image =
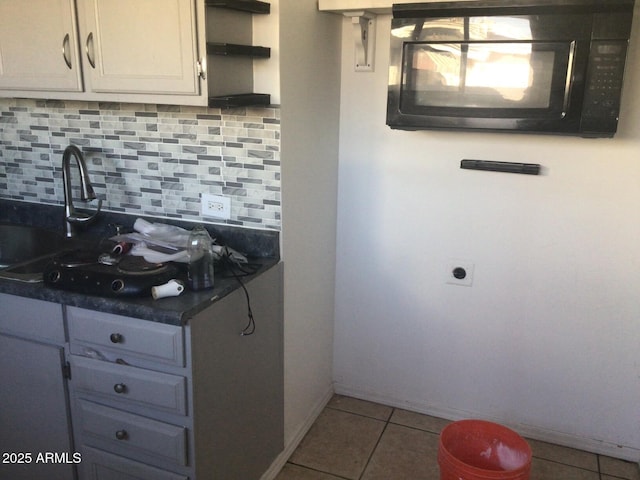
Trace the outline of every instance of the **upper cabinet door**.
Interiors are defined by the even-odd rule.
[[[80,42],[84,53],[85,74],[89,84],[88,89],[94,92],[117,93],[172,94],[197,95],[199,91],[196,32],[196,14],[194,0],[80,0],[82,25]],[[0,0],[7,3],[13,0]]]
[[[26,1],[0,0],[0,89],[15,90],[40,90],[78,92],[82,90],[82,86],[77,39],[75,1],[71,0],[30,0]]]

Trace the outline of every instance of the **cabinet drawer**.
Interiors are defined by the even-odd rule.
[[[185,466],[187,458],[186,428],[166,423],[96,404],[91,402],[79,400],[79,408],[82,443],[92,446],[109,450],[115,453],[131,457],[151,458],[170,462],[176,465]]]
[[[44,301],[0,293],[0,332],[21,337],[42,341],[48,343],[63,344],[65,340],[64,325],[61,305]]]
[[[82,453],[82,463],[80,468],[83,473],[80,477],[87,480],[188,480],[188,476],[165,471],[148,465],[90,448],[85,447]]]
[[[67,313],[70,342],[72,346],[77,342],[99,350],[106,349],[118,355],[123,359],[132,358],[137,358],[170,365],[184,366],[184,348],[183,331],[181,327],[105,313],[82,309],[74,307],[68,307]]]
[[[71,366],[71,379],[70,384],[74,390],[133,403],[142,406],[155,408],[174,413],[185,415],[187,411],[186,392],[186,381],[185,377],[152,371],[139,368],[115,364],[72,355],[70,360]]]

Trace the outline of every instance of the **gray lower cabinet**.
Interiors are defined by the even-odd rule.
[[[241,335],[247,323],[248,302],[242,289],[237,290],[196,315],[184,326],[175,326],[72,307],[67,307],[67,318],[71,371],[70,388],[75,447],[83,456],[78,468],[80,480],[175,480],[179,479],[228,480],[258,480],[283,448],[283,382],[282,267],[280,263],[247,284],[256,325],[253,335]]]
[[[255,323],[255,333],[243,336],[248,322],[248,303],[244,290],[238,289],[178,326],[68,306],[0,293],[0,374],[4,385],[0,392],[0,480],[259,480],[283,448],[283,361],[282,264],[278,264],[246,284]]]
[[[23,480],[43,479],[66,480],[75,479],[67,387],[63,372],[65,365],[64,347],[65,339],[62,307],[57,304],[8,295],[0,293],[0,376],[4,385],[0,390],[0,451],[2,455],[0,466],[0,479]]]

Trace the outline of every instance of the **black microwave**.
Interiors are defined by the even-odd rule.
[[[585,137],[613,137],[617,129],[625,64],[633,16],[634,0],[474,0],[468,1],[403,4],[393,4],[387,114],[387,123],[391,128],[410,130],[468,130],[573,135]]]

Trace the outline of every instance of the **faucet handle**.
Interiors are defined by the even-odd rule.
[[[123,225],[114,223],[109,223],[108,225],[109,227],[114,229],[116,237],[122,234],[123,234],[123,230],[126,228]]]
[[[72,214],[67,216],[67,221],[71,223],[78,224],[86,224],[92,222],[96,218],[100,211],[102,203],[102,199],[99,199],[97,209],[94,214],[90,214],[78,211],[74,211]]]

